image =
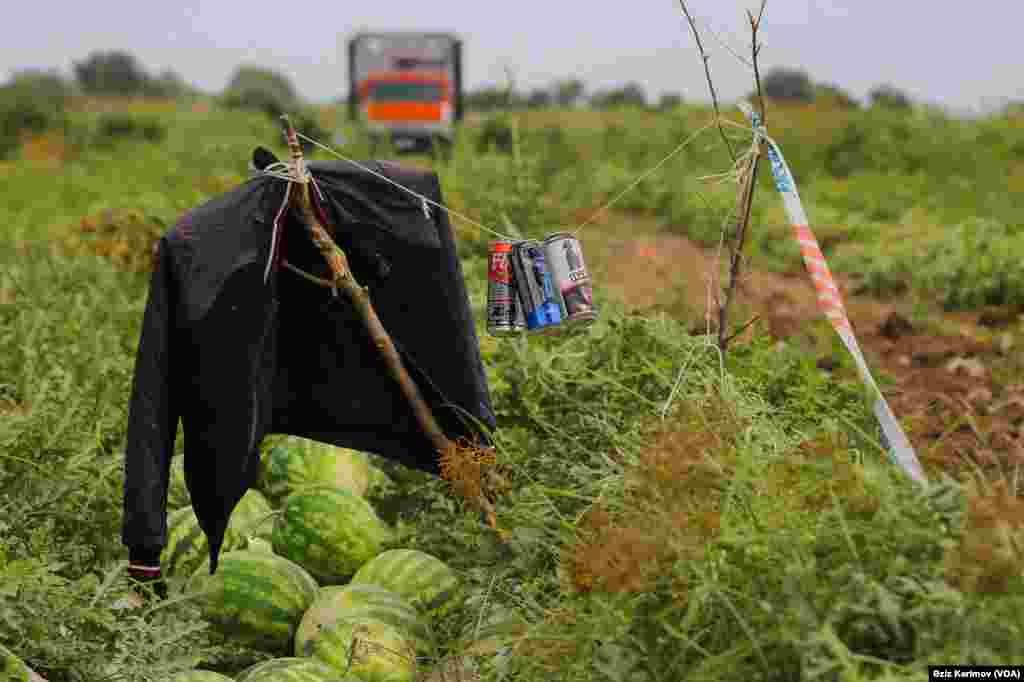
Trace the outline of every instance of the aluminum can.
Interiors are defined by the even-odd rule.
[[[514,245],[512,241],[501,240],[491,242],[489,254],[487,319],[487,330],[493,336],[507,336],[525,330],[526,326],[521,304],[516,293],[512,270],[511,257]]]
[[[544,241],[544,248],[554,287],[559,294],[564,311],[566,321],[570,326],[585,325],[595,322],[597,316],[597,310],[593,302],[592,283],[584,261],[580,242],[571,234],[564,231],[548,236]]]
[[[543,247],[540,242],[528,240],[515,244],[512,253],[513,277],[517,293],[523,309],[527,331],[531,333],[549,332],[561,323],[561,308],[556,295],[549,270],[547,266]]]

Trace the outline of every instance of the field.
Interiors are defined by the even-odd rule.
[[[481,661],[488,679],[665,682],[681,680],[924,680],[928,664],[1024,664],[1024,222],[1024,117],[954,120],[924,109],[909,113],[772,106],[766,124],[793,169],[815,232],[842,288],[859,342],[933,484],[921,491],[885,457],[850,358],[820,314],[769,172],[761,172],[735,325],[758,316],[723,357],[704,333],[706,287],[722,225],[737,196],[720,137],[710,128],[606,211],[597,210],[712,118],[707,108],[686,106],[669,112],[529,111],[505,118],[513,142],[507,151],[491,146],[486,120],[468,125],[448,160],[410,159],[437,169],[449,206],[496,231],[536,237],[579,226],[602,317],[586,335],[497,341],[483,333],[488,233],[453,218],[499,420],[499,460],[514,482],[496,509],[506,543],[435,480],[397,470],[392,497],[380,501],[414,546],[444,558],[479,594],[524,614],[533,625],[509,658]],[[126,613],[113,605],[129,588],[120,530],[127,403],[146,292],[151,244],[182,212],[244,180],[253,148],[262,144],[284,155],[281,132],[263,115],[145,101],[82,103],[67,127],[26,140],[17,157],[0,163],[5,200],[0,208],[0,641],[51,682],[151,679],[196,666],[234,673],[262,656],[212,632],[186,600]],[[103,137],[104,116],[112,112],[152,122],[154,132]],[[327,107],[321,123],[350,134],[342,153],[367,159],[368,147]],[[463,612],[446,624],[455,633],[474,616]],[[730,128],[736,146],[749,145],[749,133]]]

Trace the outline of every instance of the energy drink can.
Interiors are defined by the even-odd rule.
[[[554,287],[559,293],[564,307],[566,322],[573,326],[593,323],[597,317],[597,310],[593,303],[592,284],[583,259],[581,245],[578,239],[566,231],[549,235],[544,241],[544,248]]]
[[[514,242],[504,240],[492,242],[490,248],[488,280],[487,331],[493,336],[507,336],[525,330],[526,326],[521,304],[518,299],[512,271],[511,256]]]
[[[561,321],[561,309],[554,288],[541,243],[536,241],[523,241],[514,245],[512,252],[513,279],[523,311],[527,331],[531,333],[551,332]]]

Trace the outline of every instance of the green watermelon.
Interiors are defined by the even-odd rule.
[[[188,506],[173,511],[167,516],[168,539],[161,555],[161,566],[167,576],[190,575],[208,556],[208,543],[192,507]],[[250,535],[269,539],[272,529],[272,518],[268,517],[272,510],[263,495],[255,490],[248,490],[231,515],[222,548],[224,552],[247,547]]]
[[[233,682],[231,678],[216,672],[200,670],[193,670],[176,674],[167,681],[170,682]]]
[[[329,586],[320,588],[316,598],[304,615],[296,632],[294,652],[298,656],[309,655],[310,642],[323,628],[332,624],[341,618],[368,617],[385,622],[399,629],[413,641],[420,652],[427,654],[430,650],[430,632],[416,609],[399,595],[374,585],[361,585]]]
[[[367,501],[342,488],[331,487],[301,489],[287,497],[279,515],[275,520],[272,539],[274,552],[303,566],[323,584],[339,584],[354,573],[364,563],[381,552],[386,544],[392,541],[395,533],[378,516]]]
[[[265,539],[257,537],[249,537],[245,548],[249,550],[269,553],[273,554],[273,550],[271,542]]]
[[[341,619],[323,629],[312,641],[310,646],[311,656],[328,664],[337,670],[350,672],[364,682],[412,682],[416,679],[417,665],[415,647],[400,630],[381,621],[363,617]]]
[[[316,582],[301,566],[274,554],[245,550],[237,550],[221,555],[215,575],[210,576],[208,560],[194,574],[187,585],[187,592],[196,595],[204,617],[227,635],[244,643],[274,651],[284,651],[290,648],[298,625],[304,613],[312,603],[318,590]]]
[[[242,671],[234,682],[361,682],[356,676],[339,677],[339,672],[322,662],[312,658],[285,657],[272,659],[258,663]]]
[[[243,496],[233,511],[229,523],[228,532],[234,532],[244,536],[261,538],[270,541],[273,527],[273,510],[269,502],[264,495],[255,489],[250,489]]]
[[[33,674],[29,667],[20,659],[2,645],[0,645],[0,681],[5,682],[30,682],[33,678]]]
[[[192,507],[188,506],[170,512],[167,518],[167,543],[161,554],[161,566],[164,574],[168,576],[189,575],[208,557],[208,543]],[[225,550],[235,549],[229,545],[228,538],[225,538]]]
[[[178,509],[191,506],[191,501],[189,492],[184,477],[184,456],[179,455],[172,458],[168,486],[168,507],[171,509]]]
[[[395,549],[381,553],[365,564],[358,570],[351,580],[352,584],[363,583],[374,584],[396,593],[410,601],[413,605],[428,611],[440,608],[456,594],[460,582],[452,569],[439,559],[421,551],[409,549]]]
[[[260,483],[260,488],[269,499],[280,502],[291,493],[309,486],[329,485],[347,489],[357,496],[363,496],[369,487],[372,467],[367,456],[357,451],[296,437],[288,437],[267,450],[263,462]]]

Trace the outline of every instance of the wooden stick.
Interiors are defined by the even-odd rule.
[[[440,457],[450,456],[456,447],[439,426],[417,386],[408,373],[394,344],[375,311],[366,288],[359,285],[351,271],[345,253],[339,248],[317,216],[312,204],[303,154],[290,119],[285,114],[284,120],[288,145],[298,178],[294,183],[291,205],[299,211],[314,243],[326,261],[331,271],[331,281],[335,289],[340,288],[349,298],[360,317],[373,343],[383,358],[389,374],[398,384],[403,394],[407,399],[422,430],[429,439]],[[487,515],[492,527],[497,527],[493,508],[484,497],[475,501]]]

